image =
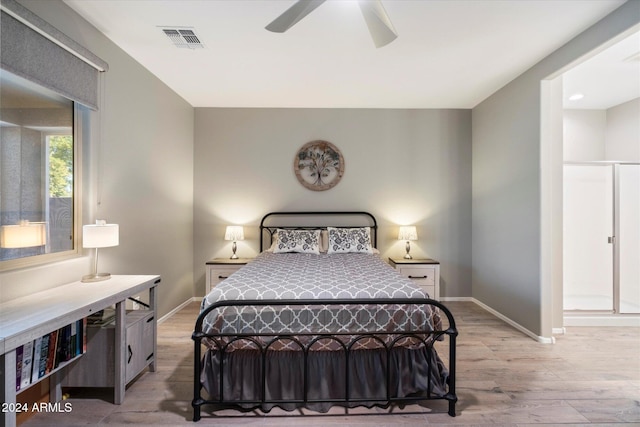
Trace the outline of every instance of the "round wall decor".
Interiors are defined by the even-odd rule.
[[[318,191],[322,191],[327,190],[335,186],[340,180],[344,172],[344,159],[339,149],[330,142],[321,140],[316,140],[307,143],[299,149],[294,160],[294,170],[297,178],[302,185],[311,190]]]

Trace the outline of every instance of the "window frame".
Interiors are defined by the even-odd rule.
[[[23,257],[4,261],[0,261],[0,272],[19,269],[28,267],[32,267],[75,258],[81,256],[80,239],[80,230],[82,219],[81,211],[82,201],[82,193],[81,189],[82,175],[82,147],[83,143],[82,138],[83,133],[82,124],[84,115],[89,113],[88,109],[84,108],[77,102],[73,102],[73,204],[73,224],[72,229],[73,239],[73,249],[65,251]]]

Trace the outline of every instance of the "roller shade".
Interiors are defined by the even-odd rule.
[[[1,68],[54,91],[67,98],[80,103],[94,110],[98,109],[98,86],[99,73],[108,69],[107,63],[13,0],[1,0],[0,43],[0,64]]]

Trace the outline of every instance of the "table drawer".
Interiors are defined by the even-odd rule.
[[[241,268],[244,265],[207,265],[207,278],[208,276],[207,290],[206,288],[207,293],[222,281]]]
[[[427,286],[435,287],[435,268],[425,267],[421,266],[419,267],[404,267],[404,266],[398,269],[402,275],[411,279],[415,281],[418,285],[422,287]]]

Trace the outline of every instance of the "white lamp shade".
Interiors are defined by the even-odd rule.
[[[42,222],[36,222],[22,221],[17,225],[5,225],[0,228],[0,247],[7,248],[24,248],[29,247],[42,246],[46,244],[46,224]]]
[[[110,247],[119,245],[119,224],[107,224],[105,220],[97,220],[96,224],[86,225],[83,226],[83,248],[97,248]]]
[[[230,241],[239,241],[244,240],[244,236],[243,227],[241,226],[228,226],[227,225],[224,239]]]
[[[401,226],[399,229],[398,240],[403,240],[408,241],[412,240],[414,241],[418,239],[416,227],[414,226]]]

